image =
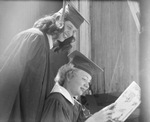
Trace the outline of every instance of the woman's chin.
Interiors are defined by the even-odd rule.
[[[84,92],[82,90],[80,93],[80,96],[83,95]]]

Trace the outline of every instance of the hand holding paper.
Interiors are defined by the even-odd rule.
[[[112,103],[114,104],[109,104],[111,105],[107,106],[101,110],[92,115],[86,122],[100,122],[98,121],[103,122],[107,122],[112,119],[111,118],[113,111],[114,106],[115,108],[115,103]]]
[[[132,113],[140,104],[141,102],[140,96],[141,90],[138,84],[134,81],[133,81],[120,96],[115,102],[116,103],[110,104],[112,105],[107,106],[101,110],[92,115],[86,122],[124,122]]]

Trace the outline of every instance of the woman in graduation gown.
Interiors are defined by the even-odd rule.
[[[46,92],[49,91],[49,86],[51,81],[50,80],[54,76],[50,77],[52,69],[55,69],[55,67],[50,65],[51,61],[55,61],[57,63],[56,59],[52,59],[53,57],[51,51],[57,52],[61,52],[67,50],[65,53],[71,48],[71,44],[74,39],[74,34],[83,22],[84,20],[82,17],[71,4],[67,4],[65,8],[63,26],[60,27],[59,21],[63,11],[62,9],[56,13],[50,16],[47,16],[36,21],[33,27],[20,33],[15,36],[9,45],[0,59],[0,117],[0,121],[5,122],[36,122],[40,121],[42,111],[46,96]]]
[[[114,107],[114,103],[101,110],[92,115],[90,113],[86,114],[83,107],[82,106],[78,101],[73,98],[78,97],[81,95],[88,89],[93,75],[101,70],[101,68],[99,67],[93,62],[87,58],[81,53],[78,51],[73,51],[69,56],[70,60],[71,59],[69,63],[64,65],[59,69],[57,74],[55,78],[56,83],[51,92],[47,98],[44,106],[44,110],[42,116],[41,122],[100,122],[106,122],[111,119],[111,115],[113,111],[112,108]]]

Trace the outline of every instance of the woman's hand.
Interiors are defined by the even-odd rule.
[[[108,105],[110,106],[107,106],[94,114],[88,119],[87,120],[86,122],[109,122],[110,121],[111,122],[111,116],[113,112],[113,109],[115,105],[115,103],[112,104]]]

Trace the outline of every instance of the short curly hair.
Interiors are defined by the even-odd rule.
[[[55,35],[57,37],[63,30],[63,28],[61,29],[56,26],[56,21],[58,17],[59,19],[60,15],[56,14],[52,14],[54,15],[47,15],[42,18],[41,18],[34,23],[33,27],[35,28],[39,28],[40,31],[41,29],[41,31],[46,33],[50,35]]]
[[[55,35],[56,37],[54,38],[57,38],[59,34],[63,32],[64,28],[63,26],[63,28],[59,28],[56,24],[56,21],[59,20],[60,16],[61,18],[61,15],[58,11],[57,13],[55,13],[51,15],[46,15],[43,17],[39,19],[34,23],[33,27],[35,28],[39,28],[40,31],[41,29],[41,31],[46,33],[50,35]],[[64,18],[64,21],[70,21],[66,18]]]
[[[71,72],[71,70],[73,74],[74,72],[78,71],[78,69],[74,67],[75,66],[71,63],[67,63],[69,64],[66,64],[61,67],[60,67],[54,80],[54,81],[58,83],[62,86],[64,83],[65,82],[67,73]]]
[[[58,12],[52,15],[47,15],[42,18],[41,18],[35,22],[33,26],[34,28],[38,28],[41,31],[47,34],[52,35],[52,36],[54,40],[58,38],[60,34],[64,31],[64,27],[62,28],[57,27],[56,23],[56,19],[57,21],[59,17],[60,19],[60,15]],[[69,51],[72,47],[71,42],[72,44],[75,40],[75,38],[73,34],[72,36],[66,39],[62,42],[58,41],[57,43],[58,43],[56,47],[54,47],[53,51],[56,52],[64,51],[67,50]],[[64,18],[64,21],[68,21],[67,18]]]

